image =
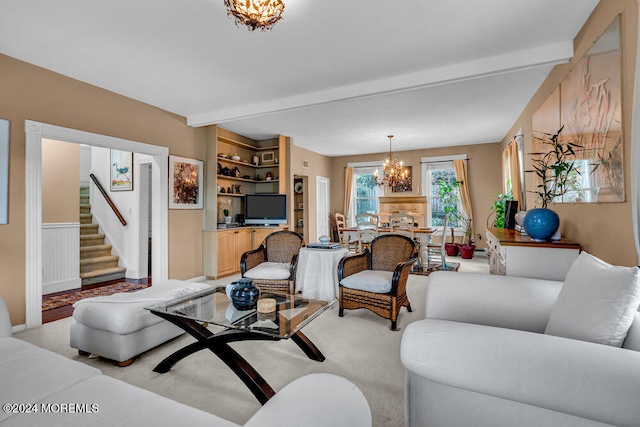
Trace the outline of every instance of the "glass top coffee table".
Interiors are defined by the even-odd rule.
[[[208,349],[218,356],[248,387],[261,404],[266,403],[276,393],[249,363],[227,344],[231,342],[249,340],[278,340],[291,338],[310,359],[322,362],[325,358],[315,345],[302,333],[301,329],[336,302],[311,299],[304,299],[297,295],[263,294],[259,298],[272,298],[276,300],[275,311],[268,313],[260,313],[255,309],[242,311],[234,308],[223,287],[217,287],[200,291],[147,308],[154,314],[176,325],[197,339],[197,342],[188,345],[167,357],[154,368],[155,372],[166,373],[178,362],[189,355],[204,349]],[[206,328],[209,323],[225,328],[215,333]]]

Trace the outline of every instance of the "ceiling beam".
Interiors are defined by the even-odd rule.
[[[256,117],[318,105],[405,91],[452,83],[547,65],[553,65],[569,61],[573,55],[573,41],[559,43],[441,67],[408,74],[370,81],[263,102],[226,109],[217,110],[191,115],[186,119],[189,126],[197,127]]]

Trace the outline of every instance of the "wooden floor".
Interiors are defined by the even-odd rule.
[[[42,312],[42,322],[43,324],[69,317],[73,315],[73,307],[71,304]],[[114,280],[83,286],[79,289],[77,289],[50,294],[43,296],[43,299],[49,296],[66,294],[78,291],[79,290],[85,290],[97,288],[125,281],[125,282],[138,283],[151,283],[151,276],[146,279],[136,280],[133,281],[125,279]]]

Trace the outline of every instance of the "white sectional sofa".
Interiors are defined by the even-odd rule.
[[[633,426],[640,426],[640,313],[631,311],[632,324],[621,348],[548,334],[544,334],[564,283],[537,279],[465,273],[437,272],[428,277],[425,319],[410,324],[404,332],[401,348],[402,362],[405,368],[405,421],[407,426],[492,426]],[[594,312],[607,305],[607,301],[603,299]]]
[[[3,406],[0,416],[0,425],[5,426],[120,426],[235,426],[237,425],[214,415],[177,402],[102,374],[99,370],[12,337],[10,319],[4,300],[0,297],[0,402]],[[247,422],[244,426],[371,426],[371,412],[366,400],[358,388],[343,378],[328,374],[312,374],[295,380],[280,391]]]

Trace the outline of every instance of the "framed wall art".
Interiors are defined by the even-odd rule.
[[[275,159],[274,152],[263,152],[262,155],[262,163],[274,163]]]
[[[111,166],[110,173],[110,191],[133,191],[133,153],[131,152],[118,150],[110,150],[110,162]]]
[[[203,185],[203,179],[204,165],[203,161],[169,155],[169,209],[202,209],[204,192]]]

